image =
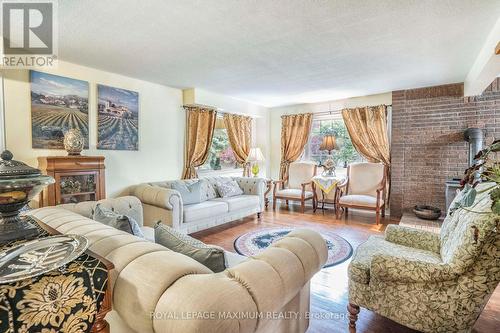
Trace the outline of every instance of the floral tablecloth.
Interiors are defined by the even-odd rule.
[[[327,194],[332,191],[331,190],[335,189],[337,184],[341,182],[343,179],[335,177],[331,177],[319,175],[312,177],[312,181],[326,194]]]
[[[104,263],[85,253],[77,259],[58,270],[53,271],[37,277],[7,284],[0,285],[0,333],[21,333],[28,332],[55,333],[62,332],[67,333],[90,332],[96,315],[103,300],[107,287],[108,272]],[[22,242],[18,241],[0,246],[1,252]],[[49,236],[47,231],[38,226],[40,230],[39,238]]]

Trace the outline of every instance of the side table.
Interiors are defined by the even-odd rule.
[[[323,211],[325,203],[331,203],[334,205],[334,211],[336,212],[337,207],[336,206],[335,199],[333,202],[329,202],[326,197],[330,192],[335,191],[335,197],[336,199],[337,184],[341,183],[344,179],[340,177],[330,176],[317,175],[312,178],[312,180],[319,189],[321,190],[322,198],[321,202]]]

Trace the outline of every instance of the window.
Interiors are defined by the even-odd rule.
[[[222,117],[218,116],[217,118],[214,132],[212,142],[207,160],[198,170],[201,174],[220,173],[230,173],[235,172],[242,173],[241,169],[237,162],[230,144],[226,128]]]
[[[323,139],[323,136],[329,134],[335,136],[338,148],[332,152],[332,157],[336,163],[336,171],[337,175],[346,175],[347,171],[347,165],[350,163],[363,161],[363,159],[357,152],[353,146],[346,127],[339,111],[325,116],[317,116],[313,119],[311,133],[302,158],[304,160],[319,162],[323,162],[328,156],[328,152],[319,149]]]

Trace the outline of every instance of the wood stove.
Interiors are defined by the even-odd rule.
[[[483,149],[485,133],[483,129],[477,128],[468,128],[464,133],[464,138],[468,143],[468,166],[470,167],[474,162],[474,157],[479,151]],[[446,211],[447,211],[457,192],[461,187],[460,184],[460,178],[454,178],[449,180],[445,182],[446,188]]]

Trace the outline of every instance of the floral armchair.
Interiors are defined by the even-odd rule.
[[[445,219],[440,234],[394,225],[388,225],[384,236],[373,236],[359,246],[349,267],[349,299],[350,327],[353,328],[361,307],[367,308],[408,327],[425,332],[469,332],[477,319],[500,280],[500,216],[491,213],[491,201],[487,188],[492,185],[488,183],[477,186],[478,193],[472,206],[457,210]],[[462,192],[454,201],[461,201]]]

